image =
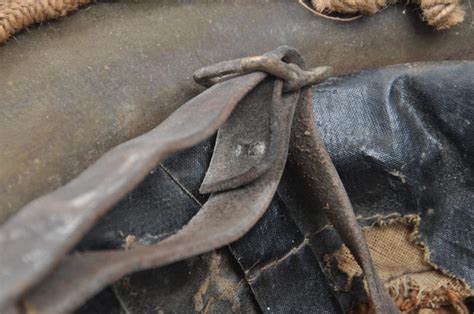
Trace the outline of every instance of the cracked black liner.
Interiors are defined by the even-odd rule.
[[[395,213],[421,215],[419,240],[426,244],[431,253],[430,261],[462,279],[472,286],[474,281],[473,262],[473,233],[474,199],[472,174],[474,150],[474,91],[472,87],[474,62],[448,62],[435,64],[402,65],[336,78],[314,88],[314,108],[318,126],[348,192],[357,214],[363,217],[384,216]],[[342,243],[319,209],[304,202],[291,168],[287,168],[279,190],[266,214],[254,228],[240,240],[221,250],[226,257],[222,263],[231,263],[236,274],[244,279],[249,288],[241,297],[242,312],[304,312],[333,313],[348,309],[356,303],[363,302],[362,282],[356,280],[354,290],[348,293],[340,290],[345,278],[335,278],[323,271],[324,255],[338,250]],[[123,246],[124,235],[133,234],[140,238],[147,235],[160,236],[175,231],[197,211],[206,198],[198,190],[212,153],[213,141],[209,140],[187,151],[171,156],[96,226],[80,244],[79,248],[117,248]],[[193,268],[192,263],[181,262],[157,271],[148,271],[129,276],[131,280],[149,288],[148,294],[134,293],[134,288],[108,290],[86,305],[88,314],[105,302],[112,302],[114,293],[137,313],[145,309],[143,305],[155,297],[162,300],[169,299],[164,312],[194,311],[195,303],[176,301],[193,298],[183,287],[188,285],[198,287],[204,278],[183,275],[199,271],[200,267]],[[217,312],[229,309],[227,302],[217,302],[211,311]],[[371,219],[363,220],[361,224],[371,224]]]

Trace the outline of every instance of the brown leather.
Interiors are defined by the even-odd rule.
[[[127,251],[93,252],[72,255],[64,259],[56,269],[26,296],[23,302],[24,306],[38,312],[53,313],[62,313],[70,311],[81,304],[89,297],[128,273],[148,268],[161,266],[221,247],[240,238],[254,225],[267,209],[276,190],[286,162],[293,114],[298,100],[299,91],[282,96],[282,82],[271,78],[256,89],[271,91],[264,96],[268,100],[260,105],[271,107],[277,125],[275,137],[274,161],[268,170],[253,182],[240,188],[213,194],[196,216],[186,225],[174,235],[154,245],[132,249]],[[245,128],[235,135],[236,143],[245,138]],[[269,90],[263,86],[274,87]],[[261,110],[264,116],[266,110]]]
[[[281,45],[290,45],[300,50],[309,66],[321,64],[333,65],[336,75],[355,71],[406,62],[439,60],[470,59],[474,58],[474,28],[470,27],[469,19],[462,25],[443,32],[435,32],[421,21],[417,11],[401,5],[391,7],[370,18],[363,18],[350,23],[339,23],[316,17],[299,5],[297,1],[279,0],[229,0],[225,1],[146,0],[142,1],[100,1],[63,19],[30,28],[0,47],[0,223],[31,200],[55,189],[72,179],[112,147],[152,129],[181,105],[202,90],[191,80],[190,73],[205,65],[249,55],[257,55]]]
[[[137,185],[162,158],[170,153],[196,144],[210,136],[223,124],[240,100],[266,76],[264,73],[253,73],[214,86],[188,102],[181,107],[162,123],[153,130],[116,147],[103,156],[76,178],[53,192],[35,200],[23,208],[0,228],[0,264],[2,268],[0,272],[0,307],[12,301],[23,293],[55,266],[59,261],[80,239],[105,212]]]
[[[29,291],[19,304],[32,311],[61,313],[73,310],[105,286],[131,272],[164,265],[218,248],[238,239],[246,233],[264,213],[275,193],[285,165],[296,104],[300,103],[293,134],[292,155],[308,192],[324,203],[327,216],[346,243],[365,273],[372,302],[377,313],[398,313],[396,307],[384,289],[373,267],[367,245],[345,190],[315,126],[312,111],[312,94],[310,88],[285,92],[320,80],[327,75],[328,67],[321,67],[311,72],[304,71],[305,63],[296,49],[283,46],[261,57],[252,57],[235,60],[206,68],[197,73],[210,73],[201,77],[220,77],[223,73],[227,78],[184,105],[153,130],[111,150],[74,180],[53,192],[30,203],[0,229],[0,248],[7,252],[3,261],[7,268],[1,273],[8,285],[14,288],[0,290],[4,308],[11,308],[11,302],[40,279],[49,271],[49,275]],[[212,162],[204,183],[215,192],[195,217],[176,234],[156,244],[127,251],[106,251],[81,253],[63,258],[65,254],[109,207],[118,201],[138,183],[165,154],[193,145],[208,136],[227,119],[238,101],[240,106],[220,130]],[[260,69],[290,79],[285,81],[267,76]],[[259,144],[258,151],[242,147],[252,147]],[[256,123],[263,124],[255,129]],[[233,78],[234,74],[243,75]]]

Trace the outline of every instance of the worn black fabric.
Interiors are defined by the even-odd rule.
[[[376,214],[388,214],[394,212],[403,214],[414,213],[421,215],[420,236],[431,252],[431,262],[463,278],[472,286],[474,282],[474,235],[472,226],[474,221],[474,184],[473,177],[474,153],[474,62],[455,63],[403,65],[376,71],[369,71],[329,81],[315,88],[314,109],[318,124],[328,149],[347,189],[357,214],[366,217]]]
[[[314,113],[325,142],[352,201],[357,214],[362,216],[361,223],[368,224],[374,215],[417,214],[421,215],[420,238],[430,250],[433,263],[465,280],[472,286],[474,282],[473,261],[474,182],[472,173],[474,152],[474,62],[450,62],[449,63],[400,65],[331,79],[314,88]],[[265,215],[247,235],[227,248],[156,270],[145,271],[129,276],[87,304],[86,311],[104,312],[104,304],[111,304],[110,313],[117,313],[117,303],[126,313],[165,312],[192,312],[205,309],[211,312],[336,313],[346,310],[366,297],[361,293],[362,282],[357,279],[352,292],[339,292],[346,279],[343,274],[325,274],[324,256],[340,248],[341,240],[321,211],[305,201],[292,170],[287,167],[277,194]],[[135,235],[142,242],[154,242],[175,231],[197,212],[207,196],[199,195],[198,190],[211,156],[213,144],[212,139],[186,151],[173,155],[153,171],[145,181],[107,215],[79,245],[78,249],[120,248],[127,234]]]

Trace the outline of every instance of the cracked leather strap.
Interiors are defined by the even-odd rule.
[[[340,178],[330,158],[323,141],[315,124],[311,105],[312,101],[312,93],[302,95],[303,100],[296,110],[295,120],[290,148],[290,154],[304,185],[314,204],[321,203],[327,217],[347,246],[364,272],[373,308],[378,313],[398,313],[397,308],[385,289],[373,265],[369,249],[361,228],[358,223],[351,203]],[[298,52],[290,47],[281,47],[274,51],[287,50],[284,60],[289,63],[284,63],[275,58],[267,58],[272,52],[260,57],[252,57],[234,60],[215,65],[199,70],[194,76],[196,80],[204,85],[239,74],[262,70],[285,80],[285,91],[297,89],[317,83],[320,78],[332,70],[328,67],[319,67],[305,72],[305,64]],[[213,173],[207,173],[201,189],[212,186],[217,190],[225,188],[225,181],[217,179],[210,183],[206,179],[216,178],[226,170],[225,158],[216,158],[212,157],[211,165],[220,170]],[[216,182],[224,184],[212,184]]]
[[[22,261],[36,268],[18,281],[10,280],[21,293],[52,269],[49,276],[26,295],[21,302],[23,308],[39,312],[64,312],[72,310],[106,285],[131,272],[163,265],[215,249],[238,239],[252,227],[265,211],[275,193],[285,164],[294,110],[301,88],[315,83],[327,74],[327,66],[304,72],[304,63],[297,51],[288,47],[281,47],[263,56],[240,59],[204,68],[202,79],[219,77],[219,83],[185,105],[162,124],[150,132],[113,149],[77,178],[58,190],[29,204],[10,221],[16,222],[5,236],[21,238],[25,233],[30,236],[36,234],[40,239],[25,249],[32,249]],[[153,246],[138,248],[132,251],[109,251],[81,253],[61,259],[67,251],[109,207],[121,198],[137,184],[165,153],[192,145],[208,136],[225,121],[236,104],[267,75],[263,73],[244,74],[261,70],[283,78],[286,82],[269,78],[252,91],[255,95],[244,98],[251,105],[243,106],[219,135],[214,157],[202,188],[207,191],[215,192],[197,215],[181,231]],[[302,115],[297,121],[298,125],[294,137],[310,139],[301,143],[301,160],[309,162],[302,170],[308,169],[312,181],[318,179],[319,189],[308,182],[307,187],[318,194],[319,199],[326,199],[327,215],[347,244],[364,270],[376,311],[382,313],[394,312],[393,304],[381,287],[379,279],[373,269],[366,243],[355,217],[347,195],[317,132],[310,132],[314,127],[306,123],[313,115],[308,106],[312,98],[310,89],[305,88],[301,100]],[[10,249],[9,262],[14,262],[15,244],[5,246]],[[226,159],[232,167],[240,168],[235,171],[226,171]],[[255,123],[263,123],[264,127],[253,130]],[[217,106],[220,101],[226,103],[225,110]],[[36,219],[40,220],[39,229],[32,224]],[[0,244],[9,243],[4,236]],[[310,141],[316,141],[317,146],[313,147]],[[62,206],[66,208],[65,212],[59,212]],[[337,220],[344,217],[343,225]],[[235,78],[233,72],[243,76]],[[257,110],[251,106],[262,105]],[[231,127],[235,124],[245,127]],[[318,164],[314,169],[312,162]],[[53,212],[47,210],[50,205]],[[17,251],[25,252],[24,248]]]
[[[311,204],[322,207],[326,216],[336,230],[343,241],[349,249],[364,273],[373,307],[376,313],[399,313],[398,309],[385,289],[374,267],[368,246],[365,237],[356,217],[350,200],[334,165],[330,157],[320,133],[314,121],[312,102],[312,97],[298,105],[295,115],[295,121],[291,135],[290,154],[289,163],[293,165]]]
[[[235,188],[254,181],[269,169],[276,155],[277,131],[278,125],[275,120],[275,112],[273,107],[267,104],[271,97],[273,84],[267,82],[261,84],[250,93],[246,97],[237,107],[223,126],[219,129],[210,164],[200,188],[200,194],[213,193]]]
[[[0,309],[17,299],[28,289],[45,276],[64,256],[107,210],[136,186],[162,158],[171,153],[191,146],[200,142],[213,134],[227,119],[240,100],[267,76],[264,72],[250,74],[220,83],[205,91],[182,106],[156,128],[142,135],[113,148],[73,180],[51,193],[37,199],[28,204],[0,228]]]
[[[196,215],[180,230],[174,235],[154,245],[123,251],[104,251],[73,254],[63,259],[56,269],[37,286],[30,291],[22,301],[22,307],[33,312],[60,313],[71,311],[107,285],[129,273],[149,268],[161,266],[197,255],[223,246],[240,238],[254,225],[267,209],[279,183],[286,161],[294,111],[299,97],[299,91],[282,94],[283,82],[269,77],[256,88],[268,92],[259,94],[263,98],[258,105],[269,106],[272,110],[258,110],[260,117],[270,114],[272,122],[267,124],[267,128],[276,133],[270,136],[276,140],[272,145],[273,161],[268,170],[252,182],[235,189],[213,194]],[[253,111],[239,110],[235,119],[247,126],[234,135],[235,145],[220,142],[228,151],[216,148],[218,154],[231,155],[235,152],[235,148],[241,140],[246,140],[246,129],[252,127],[253,120],[245,118]]]

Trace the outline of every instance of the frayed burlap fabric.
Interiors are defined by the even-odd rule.
[[[429,262],[429,248],[417,243],[418,225],[421,219],[415,215],[398,218],[381,225],[369,227],[364,230],[374,263],[379,275],[402,313],[450,313],[465,314],[470,313],[462,301],[472,296],[474,292],[468,284],[452,275],[442,271],[436,266]],[[328,262],[334,257],[340,270],[347,275],[347,289],[351,287],[353,278],[362,275],[362,271],[346,246],[344,246],[333,255],[326,258]],[[439,307],[450,308],[445,312],[436,312]]]
[[[14,34],[20,30],[32,24],[64,16],[70,12],[76,10],[82,5],[89,3],[92,0],[0,0],[0,43],[5,41]]]
[[[429,24],[438,30],[447,29],[462,22],[464,20],[465,10],[460,0],[416,0],[415,2],[421,7],[423,19]],[[377,13],[380,10],[398,1],[396,0],[312,0],[312,5],[317,12],[324,13],[330,13],[334,12],[343,13],[360,13],[370,15]]]

